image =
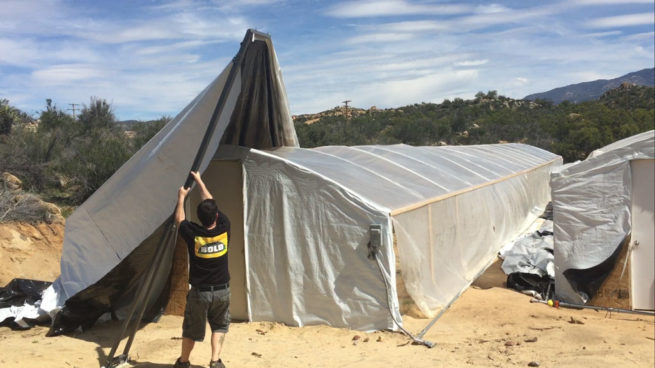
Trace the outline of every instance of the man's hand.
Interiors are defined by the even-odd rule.
[[[193,177],[197,184],[199,189],[201,198],[202,200],[209,199],[213,199],[213,197],[209,191],[208,190],[200,175],[197,171],[191,171],[190,174]]]
[[[186,198],[186,196],[190,190],[190,188],[184,188],[183,186],[179,188],[178,193],[178,199],[182,199]]]

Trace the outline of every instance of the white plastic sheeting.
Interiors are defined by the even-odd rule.
[[[273,156],[253,150],[244,164],[246,174],[244,180],[247,192],[245,208],[247,267],[249,314],[252,321],[280,321],[291,325],[322,324],[364,330],[395,329],[390,311],[400,320],[395,289],[389,290],[394,305],[389,305],[385,285],[375,260],[368,259],[369,225],[380,224],[384,230],[380,255],[386,277],[395,285],[394,260],[388,211],[382,211],[330,180]]]
[[[41,312],[38,304],[36,305],[26,303],[21,306],[12,306],[4,308],[0,308],[0,322],[3,322],[8,319],[13,318],[14,323],[21,328],[25,329],[31,326],[26,320],[38,320],[42,318],[45,313]]]
[[[397,239],[402,276],[407,290],[420,310],[427,316],[434,315],[447,306],[492,262],[503,245],[519,236],[543,211],[550,199],[548,177],[552,166],[561,163],[561,159],[549,152],[522,145],[486,146],[486,154],[482,155],[483,160],[477,160],[474,154],[465,154],[467,147],[457,147],[462,153],[461,157],[485,171],[485,181],[468,184],[476,177],[465,171],[472,178],[462,181],[462,186],[450,194],[435,198],[424,206],[415,209],[392,212]]]
[[[550,199],[548,180],[551,166],[561,163],[561,158],[547,151],[521,144],[442,147],[414,147],[405,145],[344,147],[332,146],[307,149],[285,147],[265,152],[252,150],[244,162],[245,178],[247,253],[250,313],[253,320],[279,320],[296,325],[318,322],[361,329],[392,328],[388,307],[397,316],[398,310],[394,276],[393,231],[396,235],[403,280],[412,298],[426,315],[432,315],[452,302],[492,260],[503,244],[517,236],[541,213]],[[366,258],[369,224],[381,224],[383,232],[382,258],[385,272],[391,281],[392,305],[389,305],[381,276],[374,263]]]
[[[593,152],[586,160],[566,165],[553,172],[551,179],[554,221],[555,263],[555,288],[558,298],[569,303],[584,304],[593,296],[583,290],[563,274],[568,270],[586,270],[595,267],[608,260],[631,232],[631,202],[632,180],[629,161],[637,159],[651,159],[655,157],[655,131],[649,131],[616,142]]]

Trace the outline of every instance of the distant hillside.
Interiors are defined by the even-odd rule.
[[[439,104],[429,103],[414,104],[393,109],[360,109],[349,107],[354,113],[345,114],[341,107],[311,115],[300,115],[293,118],[300,145],[307,148],[330,145],[408,144],[417,146],[434,145],[466,145],[511,142],[525,143],[542,148],[560,155],[568,162],[584,159],[591,151],[620,139],[655,128],[655,87],[639,86],[625,82],[614,89],[606,92],[599,99],[579,103],[557,104],[544,100],[517,100],[498,95],[496,91],[480,92],[471,100],[460,99],[446,100]]]
[[[551,101],[558,104],[566,100],[570,102],[576,103],[598,99],[607,91],[617,88],[623,83],[630,83],[636,85],[655,87],[655,68],[648,68],[639,71],[630,73],[614,79],[606,80],[603,79],[589,82],[574,84],[558,88],[545,92],[528,95],[524,99],[531,100],[542,99]]]

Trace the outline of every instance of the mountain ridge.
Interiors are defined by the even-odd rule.
[[[625,83],[652,87],[655,86],[655,68],[646,68],[641,70],[629,73],[613,79],[601,79],[593,81],[578,83],[556,88],[548,91],[528,95],[523,99],[530,100],[542,99],[551,101],[556,104],[566,101],[576,103],[599,99],[605,92],[616,88]]]

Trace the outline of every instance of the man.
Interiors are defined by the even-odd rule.
[[[218,209],[213,197],[197,172],[191,172],[200,192],[201,201],[197,208],[197,215],[202,225],[185,220],[184,202],[190,188],[181,187],[178,192],[178,199],[175,214],[175,221],[182,237],[187,244],[190,265],[189,276],[190,289],[187,298],[183,324],[183,335],[181,356],[176,361],[174,368],[190,368],[189,358],[196,341],[203,342],[207,321],[211,329],[211,344],[212,354],[209,368],[224,368],[225,366],[219,358],[226,333],[230,324],[229,307],[230,299],[228,261],[228,241],[230,234],[230,223],[228,218]]]

